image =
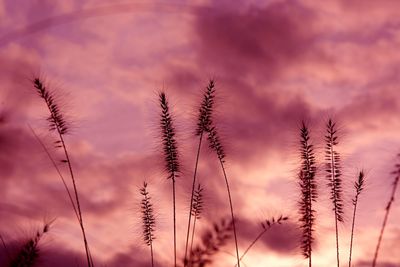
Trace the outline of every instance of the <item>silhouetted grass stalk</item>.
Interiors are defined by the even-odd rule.
[[[195,267],[203,267],[208,264],[212,263],[212,256],[219,252],[221,247],[225,245],[227,241],[231,238],[232,228],[232,221],[227,222],[226,220],[222,220],[220,224],[214,224],[211,230],[208,230],[202,234],[201,239],[201,245],[197,245],[194,250],[191,251],[191,255],[189,265]]]
[[[300,150],[301,166],[299,174],[299,184],[301,191],[301,197],[299,203],[300,207],[299,212],[301,216],[299,220],[301,222],[302,234],[301,247],[303,254],[309,261],[309,267],[312,267],[312,246],[314,239],[312,234],[314,230],[313,228],[315,220],[315,210],[312,209],[312,202],[316,202],[318,194],[317,193],[317,187],[315,179],[316,174],[315,159],[313,146],[310,142],[309,130],[303,121],[300,131]]]
[[[200,153],[203,136],[203,133],[201,133],[199,137],[199,141],[197,150],[196,157],[194,172],[192,187],[192,191],[191,195],[190,206],[189,211],[191,211],[193,207],[193,202],[195,186],[196,181],[197,171]],[[187,266],[187,256],[189,239],[189,235],[191,223],[191,218],[192,214],[193,213],[189,212],[188,224],[186,237],[185,252],[184,262],[184,266]]]
[[[177,267],[176,256],[176,196],[175,181],[178,176],[179,170],[179,164],[178,157],[177,144],[175,138],[175,131],[172,120],[172,117],[169,111],[169,108],[165,93],[161,92],[159,95],[160,104],[161,108],[161,128],[165,165],[166,170],[169,174],[168,179],[172,179],[173,208],[174,246],[174,266]]]
[[[79,215],[77,210],[72,196],[70,191],[62,174],[55,161],[51,155],[49,151],[45,145],[33,129],[30,125],[28,125],[32,133],[47,155],[53,166],[57,172],[62,181],[62,182],[67,193],[71,204],[73,208],[74,212],[77,217],[77,218],[80,223],[80,220]]]
[[[153,244],[155,237],[154,233],[155,229],[155,218],[153,212],[153,206],[151,203],[151,196],[150,198],[149,193],[147,190],[147,183],[145,182],[144,181],[143,186],[140,190],[140,194],[142,195],[141,208],[143,224],[143,237],[146,244],[150,247],[151,261],[151,266],[154,267]]]
[[[191,213],[193,217],[193,225],[191,239],[190,251],[190,255],[192,255],[193,244],[194,240],[196,224],[197,220],[201,218],[200,217],[203,207],[203,189],[199,183],[198,186],[194,193],[194,197],[193,202]],[[190,257],[189,262],[191,262],[191,258]]]
[[[63,137],[68,131],[68,126],[60,109],[56,103],[53,95],[49,92],[45,86],[39,78],[35,78],[33,82],[36,89],[40,96],[45,102],[48,108],[51,116],[47,119],[49,123],[49,131],[56,131],[60,139],[56,143],[58,144],[57,147],[62,148],[66,159],[61,160],[61,162],[66,163],[68,167],[73,186],[76,204],[76,209],[78,212],[79,218],[79,222],[83,237],[88,267],[93,267],[93,261],[90,253],[87,239],[84,226],[77,187],[73,170],[68,151]]]
[[[240,260],[238,247],[237,234],[235,223],[234,213],[231,195],[229,183],[224,164],[225,153],[224,152],[223,147],[218,136],[217,131],[215,127],[212,127],[209,132],[208,139],[210,143],[210,148],[214,150],[215,150],[216,153],[219,160],[220,164],[223,174],[224,177],[227,190],[230,208],[232,223],[235,243],[237,262],[237,266],[240,267]]]
[[[354,184],[354,185],[356,192],[354,199],[352,201],[354,207],[353,210],[352,226],[351,231],[351,240],[350,244],[349,261],[349,267],[351,267],[352,253],[353,244],[354,230],[355,226],[356,212],[357,208],[358,198],[364,188],[363,186],[364,184],[364,180],[365,174],[364,176],[364,171],[360,171],[357,181]]]
[[[38,260],[39,256],[39,243],[44,234],[48,232],[50,228],[50,223],[46,223],[40,231],[38,230],[33,238],[29,239],[22,247],[11,262],[9,266],[12,267],[31,267],[35,266]]]
[[[339,243],[338,222],[343,222],[343,202],[341,194],[342,194],[342,185],[340,165],[340,157],[339,153],[335,149],[336,145],[338,145],[338,141],[336,125],[330,118],[326,126],[327,128],[327,133],[325,137],[326,144],[325,151],[326,167],[327,177],[329,180],[328,186],[331,188],[331,199],[333,203],[334,209],[333,207],[335,218],[336,246],[337,252],[337,266],[340,267],[339,258],[340,260],[339,251]]]
[[[388,203],[385,209],[386,210],[384,218],[380,232],[379,236],[378,241],[374,255],[372,266],[373,267],[377,266],[376,265],[377,260],[381,242],[383,237],[383,235],[387,222],[390,211],[392,204],[393,203],[400,177],[400,163],[399,163],[395,165],[396,169],[391,173],[395,175],[396,175],[393,183],[391,195]],[[400,153],[398,156],[400,157]]]
[[[280,224],[288,219],[288,217],[285,217],[281,216],[277,219],[273,218],[270,220],[266,220],[264,224],[264,222],[261,223],[261,225],[263,229],[257,236],[250,244],[246,249],[240,258],[240,261],[242,261],[245,256],[248,252],[257,242],[264,234],[269,231],[271,227],[277,224]],[[237,266],[237,265],[238,264],[234,265]]]
[[[196,135],[199,136],[199,141],[197,150],[196,157],[192,186],[190,205],[189,211],[192,211],[193,200],[197,175],[197,171],[200,153],[204,132],[208,132],[212,123],[212,113],[214,101],[215,93],[215,84],[213,80],[210,80],[205,92],[203,98],[201,105],[199,109],[198,120],[197,124]],[[191,217],[193,213],[189,212],[188,225],[187,230],[185,247],[184,266],[188,265],[187,264],[187,255],[188,249],[189,235],[191,223]]]

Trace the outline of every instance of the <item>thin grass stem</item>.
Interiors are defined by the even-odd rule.
[[[188,223],[185,248],[184,267],[185,266],[187,265],[187,254],[188,250],[189,234],[190,230],[192,213],[191,211],[193,207],[194,193],[196,180],[197,172],[198,165],[201,147],[203,137],[203,133],[204,132],[200,133],[199,142],[197,150],[196,157],[194,172],[192,186],[192,190],[190,204]],[[193,244],[193,239],[192,242]]]
[[[272,220],[266,220],[266,222],[261,223],[263,229],[250,244],[243,253],[240,258],[240,261],[244,260],[243,259],[250,250],[264,234],[270,230],[270,228],[276,224],[280,224],[288,219],[288,217],[286,217],[280,216],[276,221],[273,217]],[[235,267],[238,265],[236,263]]]
[[[375,267],[377,262],[378,256],[379,251],[383,236],[385,230],[389,215],[391,207],[395,199],[395,196],[398,185],[400,178],[400,163],[396,164],[396,169],[391,173],[395,175],[396,175],[394,181],[392,185],[392,189],[389,201],[385,209],[385,214],[384,218],[380,232],[377,245],[375,251],[373,260],[372,265],[372,267]],[[400,153],[398,156],[400,157]]]
[[[79,222],[80,222],[80,219],[73,199],[70,191],[62,174],[60,170],[52,156],[47,148],[43,142],[36,133],[30,125],[28,123],[28,126],[30,129],[32,133],[47,155],[52,164],[60,178],[61,178],[62,182],[67,193],[72,207],[73,207],[74,212]]]
[[[49,123],[49,130],[57,132],[59,138],[57,147],[62,148],[65,158],[60,162],[67,163],[68,168],[73,187],[77,213],[79,218],[79,222],[83,238],[87,261],[88,267],[94,267],[93,260],[89,248],[84,226],[82,213],[80,204],[79,197],[74,174],[68,151],[64,140],[64,136],[68,131],[68,125],[64,118],[59,107],[55,101],[54,97],[48,90],[43,83],[39,78],[35,78],[33,82],[36,89],[40,96],[45,102],[50,114],[49,118],[47,119]]]
[[[177,143],[175,137],[175,129],[173,123],[172,117],[170,113],[167,99],[165,93],[161,92],[159,96],[161,111],[161,117],[160,121],[161,125],[161,133],[165,163],[165,168],[168,173],[168,179],[172,179],[172,186],[173,208],[173,219],[174,251],[174,266],[177,267],[177,243],[176,220],[176,179],[179,175],[180,167],[178,156]]]
[[[354,184],[354,185],[356,192],[354,199],[352,200],[353,204],[353,215],[352,219],[351,238],[350,242],[349,261],[349,267],[351,267],[352,256],[353,242],[355,225],[356,217],[356,213],[358,201],[359,196],[364,188],[363,189],[364,181],[364,171],[361,171],[359,174],[357,181]]]

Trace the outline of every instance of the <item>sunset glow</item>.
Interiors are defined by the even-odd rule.
[[[225,153],[224,163],[234,206],[239,254],[241,255],[262,230],[261,222],[285,216],[289,218],[272,227],[260,238],[241,261],[240,267],[307,267],[309,263],[301,249],[302,231],[299,220],[300,186],[300,130],[304,121],[310,132],[310,142],[314,147],[318,200],[312,203],[315,214],[314,242],[312,246],[312,260],[315,267],[337,267],[335,220],[326,168],[326,126],[330,118],[336,123],[342,175],[343,221],[338,223],[341,266],[348,266],[351,227],[353,212],[354,183],[360,171],[365,170],[365,187],[358,199],[351,266],[362,267],[371,266],[381,227],[396,176],[392,172],[400,161],[397,156],[400,151],[400,1],[346,0],[322,1],[302,0],[178,1],[131,1],[89,0],[51,1],[0,0],[0,236],[0,266],[7,266],[23,244],[48,222],[52,221],[50,228],[40,240],[38,266],[88,266],[81,229],[61,179],[35,134],[47,147],[72,191],[67,164],[60,162],[65,156],[60,148],[55,148],[57,133],[49,131],[47,106],[37,93],[33,82],[38,76],[53,94],[69,127],[64,137],[75,173],[83,219],[94,266],[127,267],[151,267],[149,248],[143,240],[140,188],[146,180],[155,215],[155,239],[153,243],[155,266],[174,266],[172,180],[166,163],[160,127],[159,92],[165,92],[175,129],[180,172],[176,179],[177,262],[183,267],[185,244],[194,168],[199,137],[195,135],[199,108],[209,80],[215,81],[215,99],[212,120]],[[210,149],[206,130],[200,152],[196,179],[204,188],[202,214],[196,222],[194,245],[201,244],[203,233],[217,223],[231,218],[226,184],[215,149]],[[400,267],[400,199],[394,198],[383,237],[376,267]],[[234,267],[237,261],[233,234],[206,266]]]

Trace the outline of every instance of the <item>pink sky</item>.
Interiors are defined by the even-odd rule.
[[[33,233],[45,218],[57,218],[50,232],[41,242],[41,266],[84,266],[84,253],[80,230],[59,177],[29,129],[29,123],[49,146],[55,137],[46,130],[46,106],[36,95],[30,80],[36,73],[46,77],[51,89],[56,90],[72,124],[72,133],[66,137],[75,169],[90,246],[97,266],[149,266],[149,251],[142,241],[138,189],[147,179],[157,213],[157,239],[154,246],[157,266],[172,266],[172,222],[171,185],[164,174],[158,131],[158,112],[157,93],[164,88],[169,98],[177,129],[183,172],[177,183],[178,197],[178,256],[182,258],[197,138],[193,136],[197,107],[209,78],[216,79],[217,97],[216,119],[227,154],[227,167],[239,229],[239,247],[242,252],[261,229],[259,223],[265,219],[283,214],[290,217],[289,223],[272,229],[245,257],[243,266],[299,267],[308,265],[300,252],[297,204],[299,193],[297,184],[299,128],[302,120],[308,121],[318,157],[320,194],[317,204],[316,244],[313,253],[314,266],[336,267],[335,227],[323,167],[323,139],[325,122],[332,116],[340,126],[340,152],[342,156],[345,204],[345,222],[339,226],[342,265],[346,266],[350,236],[353,184],[358,171],[366,169],[368,185],[360,198],[353,255],[354,266],[370,266],[394,177],[390,174],[395,164],[400,145],[400,77],[400,1],[353,0],[321,1],[302,0],[236,1],[234,5],[229,1],[196,0],[190,1],[103,1],[0,0],[0,203],[0,233],[10,247]],[[229,216],[225,187],[215,155],[204,146],[198,177],[205,188],[205,211],[198,225],[199,232],[220,218]],[[400,204],[394,202],[379,255],[379,267],[400,266],[400,226]],[[235,266],[234,247],[231,242],[215,258],[214,266]],[[57,151],[51,151],[56,158],[60,156]],[[0,260],[6,260],[3,250]]]

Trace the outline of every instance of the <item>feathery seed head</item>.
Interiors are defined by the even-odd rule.
[[[364,188],[364,181],[365,175],[363,169],[359,174],[358,179],[355,183],[354,185],[356,190],[357,194],[361,193],[361,192]]]
[[[165,93],[161,92],[159,96],[161,111],[161,118],[160,122],[161,126],[161,133],[165,163],[165,168],[169,175],[167,179],[175,179],[178,175],[180,168],[178,157],[177,144],[175,137],[175,129],[173,125],[172,117],[170,113],[167,99]]]
[[[196,132],[195,133],[196,135],[200,135],[204,132],[209,132],[211,128],[212,124],[212,114],[215,95],[215,84],[214,80],[210,80],[208,85],[206,88],[203,98],[203,100],[199,109],[199,112]]]
[[[189,266],[199,267],[203,267],[208,264],[212,263],[212,256],[216,254],[227,242],[232,236],[231,234],[233,227],[233,221],[222,220],[220,224],[214,224],[212,231],[211,229],[202,234],[201,240],[201,244],[197,245],[191,252]]]
[[[392,172],[393,175],[396,175],[395,183],[397,181],[400,176],[400,163],[396,163],[395,166],[395,168]],[[397,155],[400,160],[400,154]]]
[[[357,204],[358,198],[361,193],[364,189],[365,177],[364,171],[362,169],[359,173],[357,180],[354,183],[354,187],[356,191],[355,197],[352,200],[353,205],[355,206]]]
[[[151,196],[150,198],[149,193],[147,190],[147,184],[148,183],[144,182],[143,186],[140,190],[140,194],[142,195],[141,208],[143,224],[143,238],[145,242],[148,246],[150,246],[155,238],[154,232],[155,230],[155,218],[153,209],[153,205],[151,203]]]
[[[192,214],[192,216],[197,217],[195,218],[200,219],[200,216],[203,209],[203,189],[199,183],[198,186],[196,190],[194,192],[192,208],[191,212]]]
[[[278,219],[275,219],[273,216],[272,219],[268,219],[264,222],[261,223],[262,228],[265,230],[267,230],[273,226],[273,225],[277,224],[281,224],[285,221],[288,220],[288,217],[281,215]]]
[[[225,156],[224,148],[223,147],[219,137],[215,126],[211,127],[209,132],[208,133],[208,139],[210,148],[215,151],[220,161],[224,162]]]
[[[337,152],[336,147],[338,144],[338,138],[336,124],[330,118],[326,126],[327,131],[325,137],[326,146],[325,147],[325,158],[326,162],[325,165],[326,169],[325,170],[327,174],[326,176],[328,179],[328,185],[331,190],[331,199],[333,203],[335,215],[338,221],[343,222],[343,217],[344,211],[343,206],[342,191],[342,183],[341,174],[342,176],[340,161],[340,154]]]
[[[301,167],[298,175],[299,179],[299,185],[301,193],[299,204],[300,220],[302,232],[301,247],[303,255],[307,258],[311,257],[312,247],[314,239],[313,235],[315,219],[315,211],[312,207],[312,202],[317,201],[317,187],[315,179],[316,174],[315,157],[313,147],[310,143],[310,134],[307,126],[303,121],[300,130],[300,149]]]
[[[40,252],[39,247],[39,243],[43,235],[49,231],[50,227],[50,223],[46,223],[41,231],[38,230],[35,235],[35,236],[28,240],[21,248],[16,256],[11,260],[10,267],[34,267],[37,262],[39,258]]]
[[[54,96],[46,87],[42,81],[38,78],[34,78],[33,83],[39,95],[45,102],[49,110],[50,114],[47,120],[49,123],[49,131],[57,131],[61,135],[68,133],[69,127],[56,101]]]

